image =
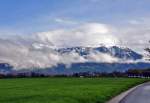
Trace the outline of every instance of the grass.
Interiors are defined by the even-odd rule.
[[[111,98],[116,95],[123,91],[124,91],[133,86],[141,83],[145,81],[145,79],[133,78],[23,78],[21,79],[0,79],[0,103],[104,103]]]

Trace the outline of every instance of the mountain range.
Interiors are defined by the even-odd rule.
[[[58,52],[62,54],[65,53],[75,52],[82,56],[90,54],[92,52],[98,52],[108,54],[114,57],[126,60],[135,60],[142,59],[143,56],[140,54],[139,54],[128,48],[124,48],[115,46],[108,47],[104,46],[99,46],[101,47],[77,47],[65,48],[57,49]]]
[[[0,63],[0,73],[16,73],[32,71],[39,73],[46,74],[70,74],[80,72],[84,72],[88,71],[93,72],[105,72],[120,71],[122,72],[127,70],[130,69],[141,69],[150,68],[150,63],[148,62],[115,62],[111,63],[103,62],[86,62],[82,63],[79,62],[75,63],[70,64],[72,65],[66,66],[66,65],[61,63],[54,67],[47,68],[25,69],[14,70],[12,66],[10,64],[6,63]],[[81,56],[85,57],[91,53],[91,52],[98,53],[102,53],[111,55],[113,57],[118,58],[121,60],[125,60],[123,61],[130,60],[134,61],[141,60],[143,57],[143,55],[136,52],[131,49],[127,48],[124,48],[116,46],[107,47],[105,46],[101,46],[97,47],[78,47],[62,48],[56,49],[54,50],[61,54],[74,52]]]

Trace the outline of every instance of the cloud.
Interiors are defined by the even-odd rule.
[[[27,38],[22,38],[21,42],[20,39],[16,41],[11,39],[0,39],[0,62],[3,63],[8,63],[14,66],[14,69],[18,70],[21,69],[27,69],[42,68],[46,68],[56,66],[61,63],[66,65],[67,67],[71,65],[72,63],[76,63],[93,62],[110,62],[108,63],[116,62],[117,60],[117,59],[111,56],[106,54],[100,53],[91,52],[90,54],[86,56],[82,56],[75,52],[65,53],[61,54],[55,51],[54,50],[54,49],[50,47],[51,45],[48,46],[40,43],[42,43],[42,41],[37,42],[36,39],[34,42],[31,38],[32,42],[25,42]],[[32,44],[37,43],[36,46]]]
[[[133,25],[137,25],[141,23],[141,21],[135,20],[129,20],[129,23]]]
[[[106,63],[104,62],[110,63],[119,62],[119,59],[114,57],[110,55],[105,53],[96,52],[92,52],[88,55],[86,56],[88,57],[86,57],[89,63],[90,62],[103,62]]]
[[[64,24],[73,25],[78,24],[78,22],[72,20],[61,18],[55,18],[54,21],[58,23]]]
[[[140,53],[143,53],[144,52],[144,48],[148,47],[149,45],[148,41],[150,40],[150,25],[144,23],[147,23],[145,22],[138,21],[135,23],[130,25],[130,24],[126,26],[117,28],[117,32],[114,34],[118,34],[116,35],[120,41],[120,45],[123,46],[129,47],[130,48]]]
[[[62,29],[52,30],[47,32],[43,32],[32,34],[33,35],[23,36],[13,35],[13,37],[9,36],[4,38],[0,38],[0,62],[4,62],[9,63],[15,67],[16,69],[29,68],[43,68],[57,66],[58,63],[62,63],[67,65],[71,65],[72,63],[85,62],[93,61],[100,62],[107,62],[113,61],[111,57],[103,54],[93,53],[86,57],[81,56],[77,53],[73,52],[69,53],[60,54],[53,49],[61,47],[83,46],[94,46],[98,45],[102,43],[109,45],[113,45],[116,43],[113,41],[118,41],[117,37],[112,36],[109,27],[107,27],[107,25],[95,23],[88,23],[81,26],[71,29]],[[107,57],[106,58],[106,59],[103,58]]]
[[[43,50],[38,50],[33,47],[30,43],[28,44],[24,44],[24,42],[16,41],[5,39],[6,40],[1,39],[0,42],[0,62],[3,62],[8,63],[12,65],[16,68],[18,69],[21,68],[32,68],[36,67],[39,68],[55,66],[58,60],[57,56],[57,52],[56,54],[52,49],[46,48],[41,49]]]
[[[30,68],[44,68],[56,66],[60,63],[67,64],[65,65],[69,66],[73,63],[86,62],[106,62],[111,63],[116,62],[120,62],[121,60],[117,58],[111,56],[107,54],[100,53],[94,52],[90,52],[90,54],[86,56],[80,56],[78,53],[74,52],[61,54],[55,51],[54,49],[62,47],[66,47],[83,46],[87,47],[90,46],[98,46],[101,44],[103,44],[107,46],[120,45],[126,46],[128,47],[135,48],[139,49],[146,45],[147,41],[149,38],[150,29],[147,27],[136,25],[138,26],[133,26],[122,28],[115,28],[111,26],[105,24],[95,23],[88,23],[69,29],[60,29],[52,30],[45,32],[40,32],[25,36],[24,35],[20,36],[16,35],[11,36],[3,37],[0,38],[0,62],[4,62],[9,63],[15,67],[15,69]]]
[[[41,32],[36,35],[41,41],[46,42],[50,41],[58,47],[64,47],[81,46],[97,46],[101,44],[109,45],[115,45],[119,43],[119,42],[118,38],[113,35],[112,34],[111,27],[108,26],[104,24],[94,23],[89,23],[82,25],[78,27],[71,29],[59,29],[51,31],[45,32]]]

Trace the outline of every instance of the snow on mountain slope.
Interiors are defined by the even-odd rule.
[[[90,71],[109,72],[117,70],[118,71],[123,71],[128,69],[137,68],[146,68],[150,67],[150,63],[142,62],[125,62],[129,60],[134,61],[142,60],[142,55],[137,53],[132,50],[128,48],[124,48],[115,46],[108,47],[102,46],[99,47],[77,47],[63,48],[55,49],[55,51],[59,54],[57,54],[59,58],[58,63],[56,66],[47,67],[43,68],[40,69],[40,67],[37,69],[33,69],[34,67],[31,69],[25,68],[23,68],[28,70],[26,71],[32,71],[32,70],[36,71],[36,70],[40,71],[40,73],[48,74],[71,73],[77,72]],[[0,66],[0,72],[2,73],[6,73],[9,71],[14,70],[13,67],[6,63],[1,63]],[[18,69],[14,71],[18,71],[22,72],[22,69]],[[51,62],[50,60],[49,62]]]
[[[108,47],[102,46],[98,47],[77,47],[65,48],[57,49],[58,52],[62,54],[64,53],[68,53],[75,52],[82,56],[88,55],[93,52],[97,52],[111,55],[111,56],[125,60],[135,60],[142,59],[143,56],[140,54],[139,54],[128,48],[123,48],[115,46]]]

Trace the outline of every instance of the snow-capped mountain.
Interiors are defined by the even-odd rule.
[[[56,66],[43,69],[44,68],[40,69],[39,68],[34,70],[33,68],[32,70],[28,69],[26,70],[29,71],[29,72],[33,70],[34,72],[38,72],[44,74],[69,74],[79,72],[84,72],[89,71],[94,72],[92,71],[105,72],[120,71],[124,71],[126,70],[135,68],[140,69],[148,68],[150,67],[150,63],[148,62],[129,62],[131,63],[125,62],[111,62],[113,63],[107,62],[95,62],[91,61],[93,62],[74,62],[68,67],[67,68],[66,64],[61,63]],[[102,46],[98,47],[76,47],[64,48],[54,49],[60,54],[68,54],[73,52],[77,53],[81,56],[86,57],[92,53],[98,52],[101,53],[108,54],[116,58],[119,58],[119,60],[123,59],[124,60],[131,60],[135,61],[139,59],[142,59],[143,56],[128,48],[124,48],[115,46],[109,47]],[[21,69],[17,71],[12,69],[14,68],[13,67],[6,63],[0,63],[0,73],[5,73],[12,72],[12,71],[16,73],[17,72],[25,72]]]
[[[143,56],[140,54],[139,54],[136,52],[128,48],[124,48],[115,46],[108,47],[102,46],[98,47],[77,47],[65,48],[57,49],[58,52],[62,54],[65,53],[75,52],[82,56],[90,54],[92,52],[96,52],[105,53],[111,55],[111,56],[126,60],[133,60],[142,59]]]

